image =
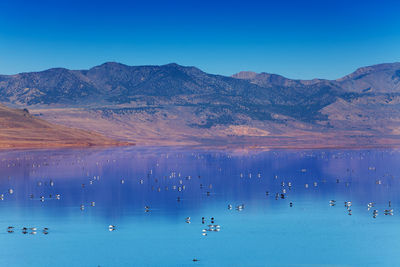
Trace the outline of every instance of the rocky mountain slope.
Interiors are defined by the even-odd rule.
[[[237,144],[275,147],[363,146],[400,144],[400,63],[384,64],[361,68],[349,75],[337,80],[292,80],[279,75],[263,73],[242,72],[230,77],[208,74],[194,67],[186,67],[175,64],[159,66],[130,66],[111,62],[86,70],[52,69],[40,72],[0,76],[0,101],[10,106],[27,107],[35,114],[51,122],[79,128],[98,131],[106,136],[126,141],[134,141],[140,144]]]

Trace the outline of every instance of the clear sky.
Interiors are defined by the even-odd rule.
[[[292,78],[337,78],[349,73],[362,66],[386,62],[400,61],[400,0],[267,0],[263,1],[241,0],[212,1],[208,0],[163,1],[157,0],[128,1],[118,0],[107,1],[61,0],[1,0],[0,5],[0,73],[5,74],[41,70],[53,67],[63,67],[75,69],[84,69],[109,61],[115,61],[130,65],[164,64],[174,62],[184,65],[196,66],[207,72],[228,75],[243,70],[276,73]]]

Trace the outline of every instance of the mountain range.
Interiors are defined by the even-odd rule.
[[[160,66],[129,66],[112,61],[86,70],[72,70],[56,68],[38,72],[22,73],[14,75],[0,75],[0,102],[10,107],[27,108],[31,114],[52,123],[97,132],[112,139],[146,145],[179,145],[246,146],[273,148],[287,147],[292,148],[392,146],[400,144],[400,63],[383,64],[360,68],[348,75],[336,80],[315,79],[311,80],[296,80],[273,74],[244,71],[230,77],[205,73],[197,68],[182,66],[174,63]]]

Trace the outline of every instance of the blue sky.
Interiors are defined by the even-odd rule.
[[[53,67],[63,67],[75,69],[84,69],[109,61],[115,61],[130,65],[166,64],[172,62],[184,65],[196,66],[207,72],[228,75],[243,70],[276,73],[292,78],[337,78],[349,73],[362,66],[386,62],[400,61],[400,1],[316,0],[235,1],[190,1],[131,1],[115,0],[111,1],[43,0],[28,1],[14,0],[2,0],[0,4],[0,74],[7,74],[41,70]]]

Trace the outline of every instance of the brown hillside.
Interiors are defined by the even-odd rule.
[[[9,108],[0,104],[0,149],[5,148],[24,148],[47,147],[65,147],[88,146],[97,146],[120,145],[124,144],[96,133],[67,127],[50,123],[34,117],[26,111],[22,110]]]

